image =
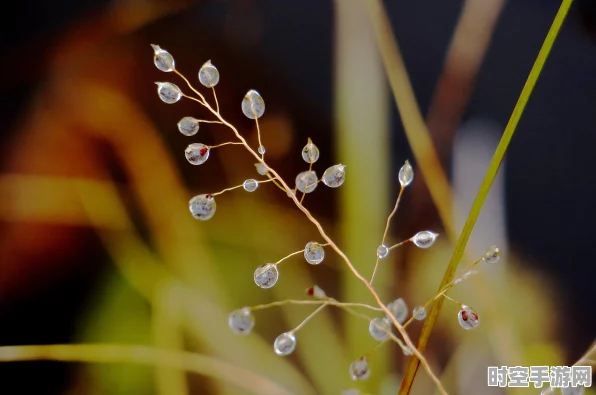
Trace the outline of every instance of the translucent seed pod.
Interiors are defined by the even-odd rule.
[[[500,250],[497,246],[492,246],[487,249],[482,259],[487,263],[492,264],[492,263],[496,263],[500,258],[501,251]]]
[[[414,354],[411,348],[407,345],[406,344],[402,350],[404,356],[410,356],[414,355]]]
[[[349,370],[350,372],[350,376],[353,381],[365,380],[369,378],[371,374],[369,367],[368,360],[366,357],[361,357],[351,363]]]
[[[412,183],[414,176],[414,172],[412,167],[409,162],[409,161],[406,160],[404,165],[400,168],[400,170],[398,174],[398,178],[401,186],[406,187]]]
[[[426,318],[427,314],[426,308],[423,306],[416,306],[413,310],[413,315],[414,319],[419,320],[423,320]]]
[[[199,71],[198,75],[200,83],[206,87],[210,88],[216,86],[219,81],[219,73],[217,69],[211,62],[211,60],[209,60],[203,64]]]
[[[243,186],[244,190],[245,190],[248,192],[253,192],[258,188],[259,184],[257,180],[253,179],[248,179],[244,181]]]
[[[468,306],[462,305],[462,306],[458,313],[458,321],[461,327],[466,330],[470,330],[474,329],[478,327],[480,323],[480,319],[477,313],[473,309]]]
[[[304,193],[309,193],[313,192],[316,188],[318,183],[318,178],[315,171],[312,170],[308,171],[302,172],[298,174],[295,181],[297,190]]]
[[[185,156],[189,163],[193,165],[200,165],[206,162],[210,155],[210,151],[209,147],[201,143],[193,143],[189,144],[185,150]]]
[[[410,239],[417,247],[422,248],[428,248],[432,246],[437,238],[438,234],[434,232],[426,230],[428,231],[423,231],[419,232]]]
[[[305,162],[310,164],[315,163],[319,159],[320,153],[318,147],[314,144],[312,142],[310,138],[308,138],[308,141],[302,151],[302,157]]]
[[[294,332],[287,332],[281,334],[275,339],[273,347],[276,354],[280,356],[286,356],[292,353],[295,349],[297,341]]]
[[[245,95],[242,102],[241,107],[243,114],[250,119],[255,119],[260,118],[264,114],[265,110],[265,103],[263,99],[259,93],[255,90],[249,90]]]
[[[151,44],[154,51],[154,63],[156,67],[160,70],[164,72],[172,72],[175,68],[175,62],[173,56],[168,52],[162,49],[157,45]]]
[[[256,163],[254,164],[258,174],[262,175],[264,176],[268,174],[268,171],[266,167],[261,163]]]
[[[213,196],[209,194],[202,194],[194,197],[189,201],[189,207],[190,211],[194,218],[203,221],[208,220],[214,216],[216,209],[216,204],[215,200]]]
[[[156,82],[158,87],[157,89],[159,97],[162,101],[168,104],[172,104],[178,102],[182,98],[182,94],[178,86],[172,83],[166,82]]]
[[[304,256],[307,262],[312,265],[318,265],[324,260],[325,254],[324,248],[320,244],[316,242],[308,242],[305,247],[304,252]]]
[[[260,155],[264,155],[266,152],[266,150],[264,146],[262,145],[260,145],[257,150],[257,151]]]
[[[405,302],[402,298],[398,298],[387,305],[387,307],[395,318],[402,325],[406,320],[408,316],[409,312],[408,308]]]
[[[329,187],[336,188],[340,186],[344,183],[345,179],[345,172],[346,166],[342,164],[338,164],[330,167],[324,172],[323,177],[323,183]]]
[[[391,322],[385,317],[382,318],[378,317],[370,321],[369,328],[369,332],[372,338],[378,341],[384,341],[388,339],[391,332]]]
[[[245,307],[240,309],[232,311],[228,318],[228,324],[230,328],[233,332],[237,334],[248,335],[251,331],[255,324],[255,319],[249,307]]]
[[[376,251],[377,256],[379,259],[383,259],[387,257],[388,256],[390,251],[388,247],[384,244],[383,244],[379,246]]]
[[[315,298],[316,299],[322,300],[327,299],[327,295],[326,294],[319,286],[315,285],[314,286],[307,289],[306,292],[307,295]]]
[[[257,286],[261,288],[266,289],[273,287],[277,282],[279,278],[279,272],[277,268],[277,265],[269,263],[269,264],[259,266],[255,271],[254,276],[254,280]]]
[[[196,134],[199,130],[199,126],[200,121],[198,119],[191,117],[183,117],[177,124],[179,132],[187,136],[192,136]]]

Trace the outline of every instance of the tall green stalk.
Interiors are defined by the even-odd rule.
[[[563,0],[532,68],[500,141],[469,213],[440,286],[439,291],[447,284],[452,281],[476,221],[495,178],[520,119],[558,34],[573,1],[574,0]],[[442,297],[433,305],[422,329],[418,344],[418,351],[424,352],[429,338],[436,321],[444,300]],[[399,394],[409,394],[420,363],[418,359],[412,358],[406,370]]]

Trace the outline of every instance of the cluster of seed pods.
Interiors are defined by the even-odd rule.
[[[320,179],[312,168],[313,164],[318,161],[320,154],[318,147],[309,138],[301,153],[303,160],[309,165],[309,169],[298,174],[295,179],[295,189],[291,191],[294,196],[297,190],[303,194],[313,193],[320,181],[330,188],[338,188],[345,182],[346,165],[338,164],[327,168]],[[325,245],[311,240],[303,249],[291,254],[275,263],[268,263],[257,267],[254,273],[254,282],[259,288],[266,289],[275,286],[279,279],[279,263],[291,256],[301,253],[309,265],[320,265],[325,257]],[[215,193],[194,195],[189,202],[189,209],[192,216],[198,220],[205,221],[211,219],[216,211]],[[235,334],[248,335],[256,325],[252,307],[244,307],[231,312],[228,318],[228,325]],[[265,102],[257,90],[248,90],[241,102],[241,111],[248,118],[257,121],[265,113]],[[369,334],[375,341],[384,342],[392,337],[392,319],[387,315],[369,320]],[[209,159],[211,149],[228,144],[243,144],[231,142],[212,147],[202,143],[190,143],[185,150],[185,157],[191,165],[202,165]],[[297,342],[296,329],[281,334],[274,341],[273,348],[276,355],[287,356],[295,350]],[[169,82],[156,82],[158,95],[163,102],[170,104],[176,103],[185,96],[177,85]],[[201,67],[198,74],[199,81],[204,87],[214,89],[220,80],[219,70],[208,60]],[[459,325],[467,331],[478,327],[480,319],[477,313],[469,306],[461,304],[457,314]],[[175,61],[171,54],[156,45],[152,45],[154,52],[154,65],[163,72],[175,72]],[[387,304],[388,309],[399,324],[406,326],[409,313],[408,305],[401,297]],[[370,375],[368,357],[364,356],[353,361],[349,369],[350,377],[355,381],[367,379]],[[431,247],[436,241],[438,234],[428,229],[417,233],[406,241],[411,242],[417,247],[423,249]],[[445,290],[423,306],[413,307],[411,320],[424,320],[427,315],[427,305],[446,292],[448,288],[464,280],[476,271],[470,270],[454,280]],[[191,116],[185,116],[177,123],[177,128],[183,135],[191,137],[198,133],[202,121]],[[398,172],[398,180],[402,189],[410,185],[414,178],[414,170],[407,160]],[[259,145],[256,150],[262,159],[255,165],[257,173],[270,178],[261,182],[275,181],[264,162],[265,148],[262,144],[259,137]],[[488,249],[480,261],[491,264],[497,262],[500,256],[500,250],[494,246]],[[318,286],[308,289],[307,295],[322,301],[333,301]],[[404,243],[389,247],[383,243],[376,250],[377,261],[386,259],[392,249]],[[241,185],[227,190],[241,187],[248,192],[255,192],[260,184],[258,180],[249,178]],[[406,346],[401,346],[405,355],[412,355],[412,351]]]

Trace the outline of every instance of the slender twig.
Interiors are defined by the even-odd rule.
[[[517,102],[494,155],[475,199],[455,248],[439,289],[443,288],[452,281],[458,265],[462,257],[472,230],[500,166],[527,103],[565,18],[573,0],[563,0],[551,26]],[[433,306],[423,326],[418,343],[418,350],[424,351],[442,305],[444,299],[440,299]],[[402,383],[399,394],[409,394],[420,362],[413,357],[408,365]]]
[[[292,332],[296,332],[300,330],[302,328],[329,304],[329,302],[328,301],[324,301],[322,305],[320,306],[313,312],[308,316],[296,327],[292,330]]]
[[[228,191],[231,191],[236,189],[241,188],[245,185],[243,184],[238,185],[233,187],[226,188],[218,192],[210,194],[213,196],[214,196],[220,195]],[[273,181],[273,179],[269,179],[265,180],[257,180],[257,181],[259,184]]]
[[[215,88],[216,87],[212,86],[212,90],[214,98],[214,99],[216,106],[216,112],[219,113],[219,105],[216,93]]]
[[[408,240],[405,240],[389,247],[388,250],[391,250],[399,247],[409,242],[411,242],[411,239],[406,239]]]
[[[282,306],[289,304],[304,305],[320,305],[326,303],[340,308],[349,307],[360,307],[368,309],[374,311],[379,312],[383,309],[361,303],[353,303],[339,302],[334,299],[318,300],[295,300],[289,299],[287,300],[277,301],[261,305],[254,306],[250,307],[249,306],[250,310],[261,310],[266,309],[271,307]]]
[[[219,148],[220,147],[228,145],[242,145],[242,143],[236,142],[226,142],[213,146],[208,146],[209,149]]]
[[[258,120],[258,118],[254,112],[253,110],[253,112],[255,115],[255,120],[257,131],[258,142],[259,146],[258,148],[261,149],[261,147],[263,147],[261,140],[261,135],[260,128]],[[261,159],[265,158],[264,157],[264,153],[261,154]]]
[[[387,219],[385,228],[381,242],[382,246],[385,242],[392,217],[396,214],[400,201],[404,191],[404,187],[402,186],[398,194],[395,205],[392,211],[388,217]],[[377,256],[370,282],[372,284],[378,267],[379,259],[380,259],[378,255]]]
[[[291,257],[305,252],[303,248],[302,250],[296,251],[287,255],[279,260],[275,263],[273,264],[277,265],[281,263],[283,261]],[[325,244],[320,244],[321,248],[322,247],[330,245],[327,243]]]

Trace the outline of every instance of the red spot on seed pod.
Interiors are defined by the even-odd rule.
[[[463,320],[467,321],[468,319],[468,315],[467,311],[463,310],[461,314]]]
[[[208,148],[204,147],[199,151],[201,156],[203,156],[208,152]]]
[[[306,292],[308,296],[313,296],[314,294],[314,288],[312,287],[310,288],[308,288]]]

